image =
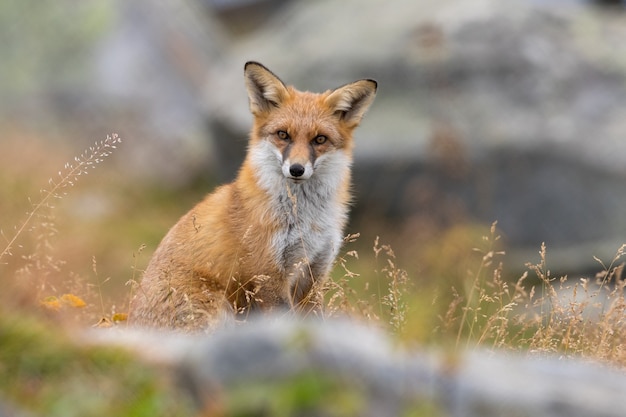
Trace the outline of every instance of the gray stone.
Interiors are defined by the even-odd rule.
[[[546,355],[536,356],[479,350],[450,353],[431,351],[399,350],[384,332],[348,321],[298,321],[280,317],[258,317],[242,325],[222,329],[211,335],[185,335],[174,333],[146,333],[141,331],[105,332],[91,332],[86,339],[88,343],[121,345],[139,352],[140,357],[156,360],[180,378],[182,387],[194,395],[200,408],[223,407],[225,398],[243,387],[291,386],[307,376],[331,383],[335,389],[351,393],[360,400],[358,416],[388,416],[405,415],[410,410],[419,409],[453,417],[525,416],[574,417],[598,416],[613,417],[623,416],[623,399],[626,394],[626,373],[596,364]],[[307,402],[304,409],[290,410],[297,415],[324,415],[340,406],[328,398],[317,398],[314,404]]]
[[[237,164],[231,155],[242,155],[250,120],[240,68],[245,60],[256,59],[275,71],[288,83],[317,92],[364,76],[378,79],[380,87],[377,100],[357,132],[355,179],[357,196],[356,217],[366,222],[388,218],[401,222],[417,214],[433,215],[432,222],[445,226],[461,222],[498,222],[514,259],[532,260],[542,241],[547,242],[554,270],[569,272],[597,268],[593,255],[609,260],[626,235],[626,221],[621,213],[626,201],[626,168],[622,162],[626,146],[626,60],[626,16],[618,13],[610,14],[576,2],[561,2],[558,7],[532,2],[485,0],[470,2],[347,0],[340,5],[333,1],[292,2],[262,29],[235,44],[215,71],[225,75],[207,85],[206,100],[215,143],[220,143],[227,178],[231,178]],[[436,191],[439,198],[423,204],[423,184]]]

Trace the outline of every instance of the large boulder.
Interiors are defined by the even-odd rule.
[[[233,176],[242,156],[251,119],[248,113],[241,68],[246,60],[255,59],[273,69],[286,82],[315,92],[363,77],[377,78],[380,86],[378,97],[357,133],[355,183],[357,196],[356,217],[366,220],[394,219],[411,236],[428,222],[443,227],[464,222],[490,223],[496,219],[513,255],[518,254],[522,263],[537,251],[542,241],[547,243],[554,269],[571,273],[597,267],[592,255],[609,260],[626,235],[626,218],[621,214],[626,201],[626,170],[622,162],[626,140],[626,67],[622,58],[626,53],[626,16],[597,10],[573,1],[550,7],[537,2],[465,1],[347,0],[340,4],[330,1],[288,3],[266,26],[233,45],[225,58],[214,67],[205,93],[213,139],[227,179]]]

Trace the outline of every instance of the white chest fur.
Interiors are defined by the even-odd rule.
[[[322,273],[327,273],[338,252],[342,241],[343,228],[347,215],[347,202],[342,201],[338,193],[349,172],[351,159],[341,150],[319,156],[314,165],[314,173],[309,179],[296,183],[284,176],[281,169],[282,156],[270,143],[262,141],[252,149],[252,162],[256,171],[259,186],[269,193],[274,219],[281,225],[273,237],[272,244],[276,262],[283,270],[288,271],[301,262],[316,264],[316,268]]]

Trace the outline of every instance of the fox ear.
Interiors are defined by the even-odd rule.
[[[245,63],[244,72],[246,86],[249,98],[249,103],[251,112],[256,115],[267,111],[274,107],[279,107],[281,103],[285,98],[287,94],[287,88],[280,79],[264,66],[256,62],[251,62]]]
[[[338,88],[331,92],[329,96],[325,100],[328,105],[335,109],[335,112],[339,114],[342,120],[349,124],[354,126],[358,125],[367,110],[375,98],[377,87],[377,82],[370,79],[363,79]]]

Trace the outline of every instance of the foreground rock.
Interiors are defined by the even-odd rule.
[[[318,321],[300,322],[271,318],[251,322],[236,328],[224,329],[210,336],[132,332],[91,334],[89,339],[91,343],[120,344],[140,352],[142,357],[168,365],[192,394],[201,408],[210,415],[316,415],[402,416],[410,412],[458,417],[519,416],[584,417],[582,416],[623,416],[623,399],[626,394],[626,374],[597,365],[552,357],[537,358],[481,351],[450,354],[398,350],[385,335],[370,328],[345,321]]]

